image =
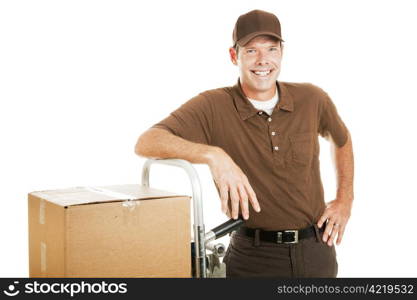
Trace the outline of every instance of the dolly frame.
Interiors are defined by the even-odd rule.
[[[156,164],[174,166],[183,169],[187,174],[190,180],[192,189],[193,211],[193,226],[194,234],[195,256],[195,276],[198,278],[207,278],[206,251],[206,242],[213,240],[215,237],[211,230],[208,234],[207,239],[206,237],[203,213],[202,192],[199,176],[197,172],[191,163],[185,160],[179,159],[153,159],[151,158],[146,160],[143,166],[141,180],[142,186],[150,187],[149,182],[150,172],[151,166]]]

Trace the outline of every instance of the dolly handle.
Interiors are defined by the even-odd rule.
[[[206,244],[213,240],[217,239],[235,230],[245,223],[245,221],[240,217],[237,219],[231,219],[225,222],[214,228],[207,233],[206,234]]]
[[[202,194],[201,186],[198,174],[191,163],[185,160],[179,159],[147,159],[143,165],[142,174],[142,185],[148,187],[149,187],[149,181],[150,171],[151,165],[156,164],[173,166],[178,167],[184,170],[187,174],[190,180],[192,191],[194,226],[204,226]]]
[[[224,223],[212,229],[211,231],[213,231],[216,237],[216,239],[221,237],[233,231],[243,225],[244,221],[242,218],[237,218],[239,219],[231,219]]]

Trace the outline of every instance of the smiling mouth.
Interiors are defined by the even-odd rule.
[[[270,74],[271,74],[273,70],[272,69],[270,70],[265,70],[259,71],[251,70],[252,73],[259,77],[266,77]]]

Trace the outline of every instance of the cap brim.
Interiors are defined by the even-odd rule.
[[[237,41],[237,44],[240,46],[245,46],[249,41],[258,36],[263,35],[267,35],[275,37],[279,40],[281,41],[285,41],[277,34],[272,32],[266,31],[259,31],[261,32],[256,32],[249,34],[246,36]]]

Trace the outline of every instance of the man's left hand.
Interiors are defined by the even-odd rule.
[[[338,245],[341,243],[344,232],[349,218],[351,213],[352,202],[347,200],[336,199],[329,202],[323,214],[319,220],[317,224],[320,229],[327,219],[328,221],[325,230],[323,234],[323,241],[327,243],[328,246],[332,246],[334,240],[337,234],[336,244]]]

